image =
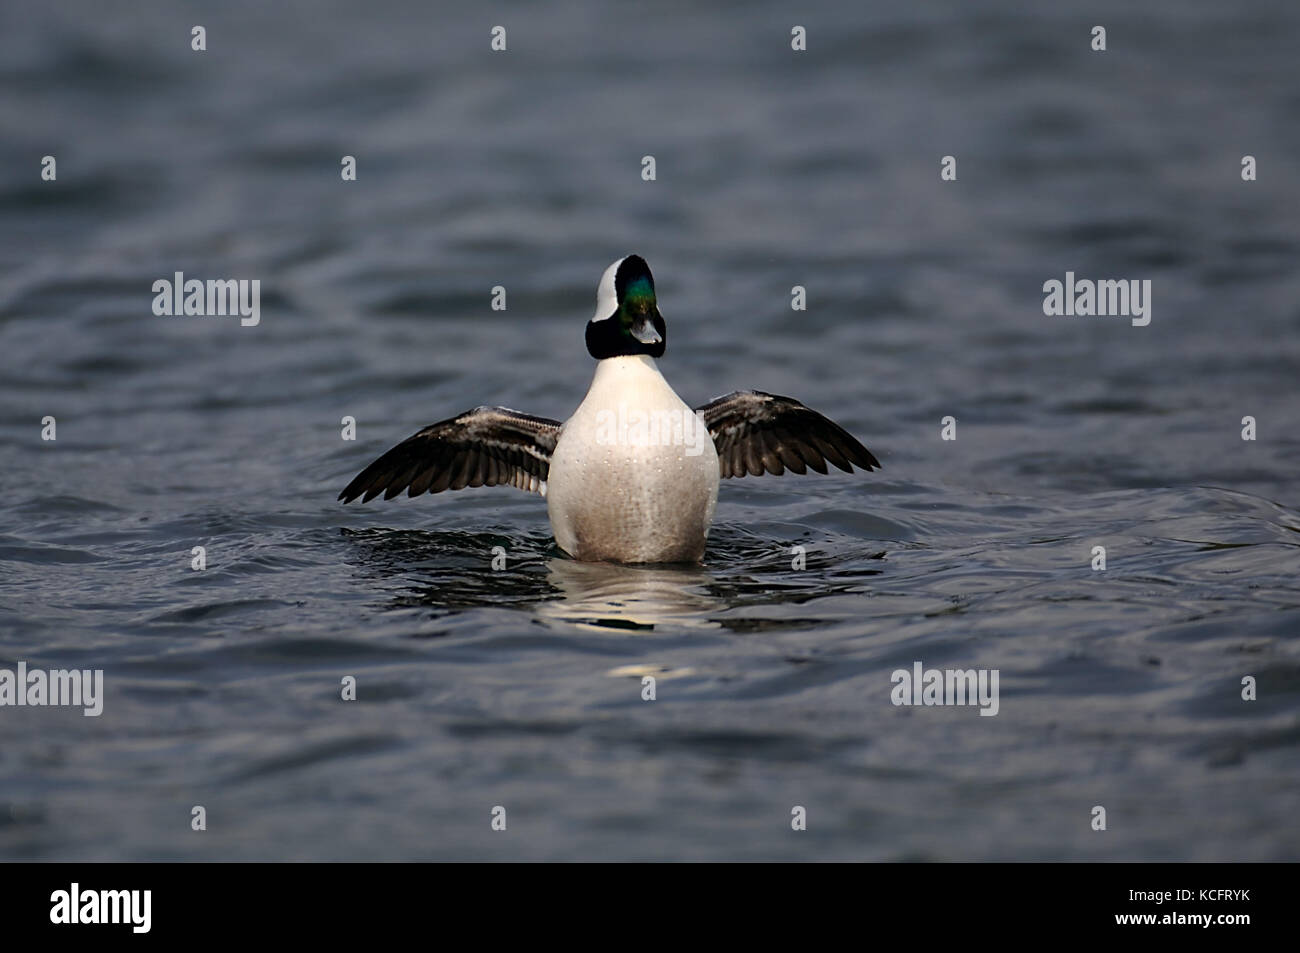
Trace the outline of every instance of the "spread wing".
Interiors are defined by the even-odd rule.
[[[882,466],[871,452],[843,428],[794,399],[756,391],[737,391],[696,408],[709,430],[718,453],[721,478],[769,474],[782,475],[787,468],[803,475],[808,466],[822,474],[827,473],[826,461],[847,472],[853,472],[854,465],[869,471]]]
[[[382,492],[386,501],[407,490],[409,496],[482,486],[509,485],[545,496],[550,459],[560,430],[560,422],[499,407],[479,407],[458,416],[426,427],[382,455],[353,479],[337,498],[346,503],[360,496],[364,504]]]

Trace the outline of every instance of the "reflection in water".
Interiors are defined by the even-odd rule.
[[[708,617],[725,609],[727,603],[707,591],[718,581],[701,567],[632,567],[601,563],[581,563],[565,557],[552,545],[547,535],[509,537],[483,533],[369,529],[360,531],[344,530],[344,535],[357,544],[354,560],[370,574],[402,583],[389,602],[393,608],[426,607],[445,613],[480,607],[535,608],[542,618],[601,629],[646,630],[665,623],[686,627],[719,628],[719,624]],[[509,554],[503,569],[492,569],[493,550],[499,547]]]
[[[706,591],[714,581],[711,574],[697,566],[677,567],[633,567],[602,563],[584,563],[562,558],[552,558],[547,562],[548,581],[560,594],[560,598],[540,604],[537,611],[545,619],[569,622],[588,628],[635,630],[652,630],[656,625],[671,624],[679,627],[717,629],[722,625],[710,617],[725,609],[725,603]]]
[[[534,612],[541,618],[605,632],[653,630],[656,626],[745,632],[818,625],[817,615],[802,608],[820,598],[864,592],[886,553],[855,540],[838,539],[824,532],[803,569],[792,569],[786,541],[724,525],[710,549],[706,566],[629,566],[574,561],[560,552],[546,532],[509,536],[487,532],[395,530],[389,529],[342,530],[352,544],[350,561],[387,591],[389,608],[426,608],[441,616],[479,608],[505,608]],[[506,553],[502,569],[492,569],[494,551]]]

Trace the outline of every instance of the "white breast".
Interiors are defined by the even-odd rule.
[[[547,494],[548,513],[558,545],[577,559],[625,562],[692,562],[701,559],[716,504],[719,476],[717,453],[703,421],[677,396],[648,356],[609,358],[600,362],[587,396],[562,429],[550,465]]]

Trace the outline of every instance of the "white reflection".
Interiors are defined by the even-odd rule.
[[[699,567],[649,568],[551,558],[548,562],[548,581],[561,593],[560,598],[542,603],[537,610],[544,618],[564,621],[592,629],[633,631],[661,625],[718,630],[722,625],[709,618],[725,609],[725,603],[707,592],[712,576]]]

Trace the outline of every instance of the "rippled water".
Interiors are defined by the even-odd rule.
[[[9,859],[1296,859],[1300,761],[1300,404],[1298,8],[1280,3],[964,4],[917,5],[665,4],[639,11],[587,2],[445,12],[420,3],[228,4],[198,13],[169,4],[61,3],[0,11],[0,441],[7,494],[0,516],[0,667],[103,668],[107,700],[98,719],[68,709],[0,708],[0,856]],[[671,336],[662,369],[688,403],[747,386],[800,397],[855,432],[885,462],[883,473],[726,481],[704,566],[640,569],[574,563],[554,549],[542,500],[502,488],[342,508],[334,495],[372,457],[422,425],[485,402],[563,419],[579,402],[594,370],[581,338],[601,269],[630,250],[651,261]],[[262,322],[153,316],[151,284],[174,274],[262,281]],[[1152,280],[1152,322],[1044,316],[1041,286],[1066,274]],[[890,674],[914,664],[1000,671],[1000,712],[892,706]],[[188,48],[196,16],[209,32],[205,54]],[[508,26],[508,53],[488,50],[493,24]],[[1108,26],[1108,51],[1088,50],[1092,24]],[[790,52],[792,24],[808,27],[808,52]],[[939,181],[940,156],[957,156],[958,181]],[[1240,180],[1242,155],[1257,156],[1259,181]],[[357,156],[358,180],[340,180],[340,156]],[[492,286],[508,288],[508,311],[489,309]],[[808,311],[790,311],[793,285],[807,287]],[[38,177],[45,154],[58,158],[56,183]],[[489,829],[493,806],[507,807],[508,831]],[[807,808],[808,831],[790,830],[792,806]],[[357,441],[339,439],[342,416],[358,419]],[[1093,806],[1107,807],[1108,831],[1090,830]],[[345,675],[358,679],[358,701],[339,700]],[[209,830],[190,831],[191,807],[202,804]],[[656,156],[657,181],[641,181],[642,156]],[[1240,700],[1245,675],[1258,679],[1258,701]],[[641,700],[642,676],[657,677],[657,700]],[[43,416],[57,418],[57,441],[41,441]],[[192,547],[206,547],[208,569],[191,571]]]

